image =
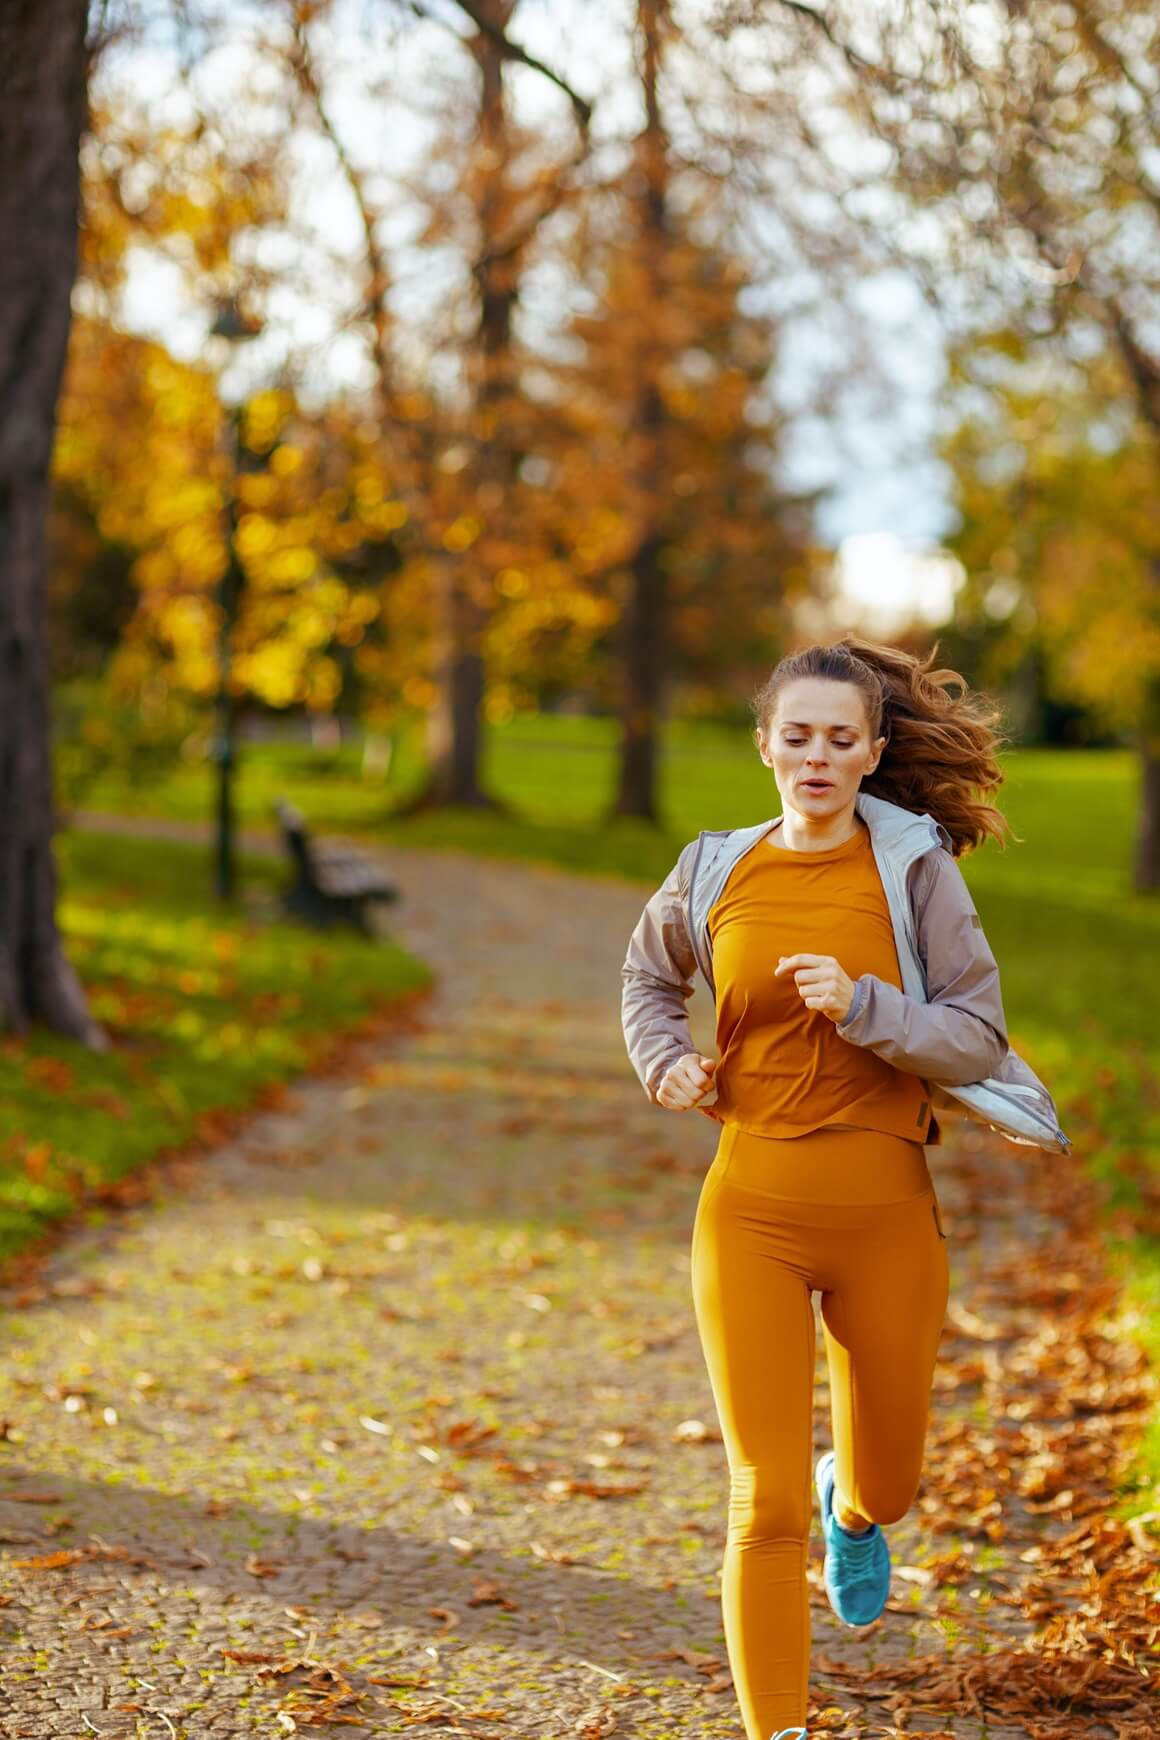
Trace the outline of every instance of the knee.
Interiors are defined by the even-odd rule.
[[[735,1543],[742,1544],[790,1540],[804,1543],[809,1535],[811,1508],[804,1493],[793,1491],[783,1479],[752,1465],[747,1465],[731,1472],[729,1508],[729,1536]]]
[[[917,1492],[917,1480],[900,1481],[896,1476],[891,1479],[872,1479],[868,1482],[860,1482],[857,1509],[871,1521],[886,1526],[902,1520],[910,1510]]]

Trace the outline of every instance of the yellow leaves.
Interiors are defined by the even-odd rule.
[[[484,712],[487,722],[492,725],[501,726],[507,724],[515,717],[516,709],[510,695],[503,685],[495,685],[487,694],[484,701]]]
[[[409,517],[407,508],[399,501],[392,500],[379,502],[372,507],[359,503],[359,519],[362,525],[380,536],[385,536],[399,529],[407,523]]]
[[[371,509],[383,500],[384,488],[383,478],[376,468],[368,466],[359,466],[354,472],[352,481],[354,498],[360,509]]]
[[[482,522],[473,515],[467,514],[458,518],[446,529],[441,540],[444,548],[453,553],[461,553],[467,550],[478,538],[483,529]]]
[[[317,570],[318,558],[315,550],[302,546],[295,546],[283,550],[272,556],[266,567],[269,579],[277,584],[293,587],[311,578]]]
[[[270,455],[268,465],[274,476],[280,479],[290,478],[303,467],[306,456],[302,449],[290,443],[284,443],[277,446]]]
[[[256,452],[263,452],[274,445],[295,407],[293,396],[285,389],[280,388],[257,392],[246,402],[242,419],[242,433],[246,446]]]
[[[239,654],[237,661],[238,676],[252,692],[273,706],[287,706],[294,700],[299,690],[303,663],[302,647],[289,638],[269,641],[247,653]]]
[[[438,695],[437,686],[432,680],[418,675],[412,675],[402,684],[402,698],[409,706],[425,711],[433,705]]]
[[[235,485],[235,497],[240,507],[258,510],[270,507],[279,499],[278,481],[274,476],[264,473],[246,473],[237,477]],[[248,519],[260,517],[255,514],[243,514],[239,520],[239,531]]]
[[[321,712],[330,711],[341,693],[342,685],[342,674],[336,662],[328,656],[314,657],[307,668],[304,699],[308,707]]]

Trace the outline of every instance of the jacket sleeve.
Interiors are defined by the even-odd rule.
[[[621,1021],[629,1059],[651,1103],[657,1104],[656,1089],[666,1069],[683,1055],[694,1051],[686,1004],[694,989],[696,963],[685,923],[683,893],[685,866],[694,842],[686,846],[660,888],[648,901],[631,936],[622,969]]]
[[[928,1002],[922,1004],[873,974],[864,974],[856,981],[851,1011],[836,1029],[843,1038],[871,1050],[891,1064],[935,1083],[962,1084],[981,1080],[994,1073],[1009,1049],[997,964],[984,935],[972,898],[956,861],[946,849],[939,846],[911,865],[909,889],[919,954],[925,968]]]

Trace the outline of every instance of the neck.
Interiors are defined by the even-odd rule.
[[[806,816],[790,806],[786,807],[776,830],[774,842],[785,849],[804,852],[825,850],[845,843],[864,825],[856,813],[854,799],[841,810],[825,817]]]

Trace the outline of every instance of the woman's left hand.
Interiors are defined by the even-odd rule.
[[[849,1012],[854,994],[854,984],[833,956],[802,953],[779,958],[774,977],[792,971],[799,993],[808,1007],[822,1012],[837,1024],[843,1021]]]

